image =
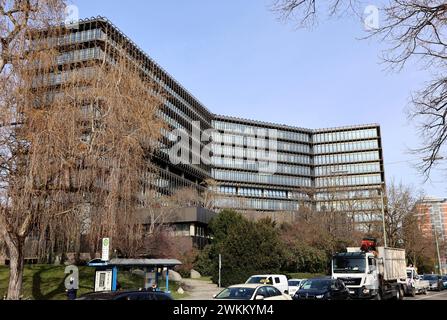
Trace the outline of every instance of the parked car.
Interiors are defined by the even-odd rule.
[[[436,274],[426,274],[423,276],[423,280],[428,280],[430,285],[429,290],[433,290],[442,291],[444,288],[443,282],[441,276]]]
[[[294,296],[293,299],[296,300],[348,300],[350,295],[348,289],[342,281],[337,279],[324,278],[308,279],[300,286],[300,288]]]
[[[292,300],[291,295],[281,293],[276,287],[270,285],[250,284],[241,284],[228,287],[218,294],[214,296],[214,299],[219,300],[283,300]]]
[[[105,292],[99,292],[89,293],[84,295],[76,300],[104,300],[127,301],[159,301],[174,300],[170,294],[160,291],[156,292],[145,290],[140,290],[138,291],[127,291]]]
[[[444,289],[447,288],[447,275],[444,275],[442,278]]]
[[[289,292],[289,293],[292,298],[299,289],[301,284],[308,279],[290,279],[288,280]]]
[[[289,287],[287,277],[284,275],[253,275],[255,276],[251,276],[247,281],[246,284],[260,284],[271,285],[277,288],[280,292],[285,294],[289,294]]]

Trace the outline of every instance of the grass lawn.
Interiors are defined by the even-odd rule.
[[[41,300],[66,300],[64,280],[66,276],[64,273],[66,267],[62,266],[40,265],[35,265],[31,266],[26,266],[24,275],[23,292],[24,299]],[[90,292],[94,291],[94,269],[87,267],[79,267],[79,287],[78,296]],[[137,289],[143,287],[143,278],[125,271],[120,271],[118,274],[118,280],[123,290],[130,289]],[[0,266],[0,300],[4,297],[8,288],[9,271],[9,267]],[[186,295],[180,295],[176,292],[180,284],[174,282],[170,282],[170,290],[175,300],[180,297],[184,298]],[[160,289],[164,291],[165,283],[160,280]]]

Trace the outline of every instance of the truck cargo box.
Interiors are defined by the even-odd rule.
[[[392,248],[378,247],[378,263],[379,273],[383,275],[385,281],[405,280],[407,276],[406,271],[406,255],[404,249],[398,249]]]

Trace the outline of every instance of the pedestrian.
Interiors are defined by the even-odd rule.
[[[74,285],[74,279],[72,276],[70,279],[70,289],[67,289],[66,292],[68,301],[69,300],[76,300],[77,296],[77,290]]]

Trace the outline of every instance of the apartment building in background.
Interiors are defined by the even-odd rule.
[[[437,241],[441,248],[440,250],[441,264],[443,265],[443,269],[447,271],[447,249],[442,250],[443,245],[447,244],[447,199],[432,197],[427,197],[418,202],[417,206],[416,206],[419,224],[422,231],[425,236],[430,239],[433,239],[433,246],[435,246]]]

